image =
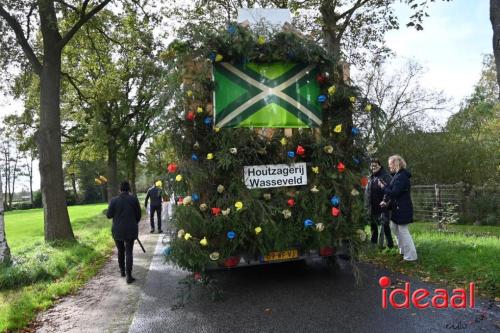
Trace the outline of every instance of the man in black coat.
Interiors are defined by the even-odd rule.
[[[141,218],[141,211],[138,199],[134,196],[130,195],[130,184],[126,180],[119,185],[121,193],[110,201],[106,216],[113,219],[112,229],[112,233],[118,252],[118,262],[122,277],[126,277],[127,283],[131,283],[136,280],[132,276],[133,254],[133,248],[135,240],[138,236],[138,224]]]
[[[154,186],[148,189],[145,201],[145,208],[147,209],[148,200],[150,200],[150,217],[151,233],[155,232],[154,218],[154,214],[156,211],[157,215],[158,233],[162,233],[161,223],[162,203],[162,198],[163,192],[161,188],[163,183],[161,181],[157,181]]]
[[[365,208],[370,218],[371,229],[372,233],[371,242],[376,245],[379,240],[381,247],[383,244],[383,235],[387,240],[387,246],[390,248],[394,247],[389,222],[389,213],[387,207],[381,207],[380,203],[384,200],[384,190],[379,185],[379,181],[384,184],[388,185],[391,181],[391,177],[383,167],[378,159],[372,159],[370,165],[371,175],[365,191]],[[380,232],[380,239],[378,236],[378,227],[380,224],[384,233]]]

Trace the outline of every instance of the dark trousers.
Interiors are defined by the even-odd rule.
[[[161,205],[157,206],[156,205],[154,206],[150,206],[150,221],[151,229],[153,230],[155,229],[154,220],[154,216],[155,210],[157,214],[157,218],[158,230],[162,230],[161,227],[161,219],[162,207]]]
[[[130,276],[132,271],[133,259],[133,248],[135,240],[114,240],[118,251],[118,261],[119,267],[122,272],[126,272],[127,275]]]
[[[371,238],[371,242],[375,244],[380,243],[380,246],[383,246],[384,240],[384,235],[387,240],[387,246],[392,249],[393,245],[393,241],[390,228],[389,222],[389,217],[387,213],[383,213],[378,216],[372,216],[371,221],[371,230],[372,234]],[[378,226],[381,225],[380,234],[379,236],[379,231]]]

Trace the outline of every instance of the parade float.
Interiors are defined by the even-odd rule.
[[[219,31],[200,23],[186,26],[162,56],[173,72],[172,83],[175,87],[170,110],[172,121],[168,131],[177,159],[169,162],[165,178],[176,196],[176,207],[172,220],[175,230],[165,254],[170,261],[192,272],[202,272],[219,267],[225,268],[303,259],[310,257],[332,258],[340,244],[348,244],[351,255],[365,238],[362,204],[363,188],[367,179],[361,175],[364,152],[360,130],[353,125],[353,113],[371,111],[371,105],[359,98],[356,89],[348,84],[344,67],[331,58],[321,46],[287,26],[274,30],[233,23]]]

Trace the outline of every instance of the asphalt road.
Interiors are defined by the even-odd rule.
[[[342,260],[341,269],[334,274],[328,274],[320,263],[292,263],[219,271],[214,274],[225,293],[224,301],[214,302],[204,293],[195,293],[191,301],[181,308],[173,310],[172,306],[177,303],[175,296],[179,289],[178,281],[187,274],[165,263],[162,254],[164,245],[159,242],[145,283],[141,300],[129,330],[130,333],[141,332],[284,332],[343,332],[395,333],[426,332],[500,332],[500,306],[477,298],[475,309],[439,309],[429,308],[422,310],[413,308],[403,309],[381,309],[381,290],[377,280],[382,276],[389,276],[395,285],[411,281],[411,290],[424,287],[432,291],[439,286],[422,283],[368,264],[358,264],[362,285],[356,285],[351,266]]]

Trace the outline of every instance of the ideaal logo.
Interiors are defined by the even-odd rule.
[[[379,280],[379,284],[382,289],[382,308],[386,310],[388,301],[393,308],[398,309],[409,308],[411,302],[415,308],[422,309],[431,306],[438,309],[451,307],[456,309],[469,307],[470,308],[474,308],[475,303],[474,294],[474,283],[470,282],[468,291],[464,288],[454,288],[450,296],[447,291],[447,290],[439,288],[434,290],[433,294],[424,288],[419,288],[412,292],[410,289],[410,283],[406,281],[404,289],[397,288],[389,292],[387,289],[391,284],[391,279],[383,275]],[[396,295],[402,295],[403,302],[399,304],[396,300]],[[432,295],[430,301],[424,301],[427,297]]]

